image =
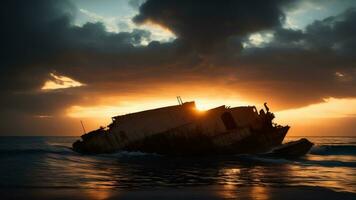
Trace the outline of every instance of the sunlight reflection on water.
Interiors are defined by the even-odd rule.
[[[345,155],[333,155],[311,154],[303,158],[295,160],[278,159],[258,156],[231,156],[209,157],[179,158],[143,154],[137,153],[90,156],[84,156],[58,146],[50,146],[46,139],[34,139],[31,151],[25,148],[26,144],[18,144],[23,150],[16,149],[16,153],[8,153],[12,150],[0,155],[2,160],[0,187],[76,188],[81,189],[95,189],[99,191],[90,192],[89,196],[98,195],[92,199],[104,199],[110,195],[110,190],[131,189],[174,188],[218,185],[221,191],[220,195],[234,197],[234,191],[242,187],[249,186],[256,199],[268,199],[268,187],[303,186],[318,186],[340,191],[356,192],[356,183],[353,177],[356,177],[355,156],[349,152]],[[59,139],[55,144],[70,145],[75,138]],[[2,146],[0,140],[0,151]]]

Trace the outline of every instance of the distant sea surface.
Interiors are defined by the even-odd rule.
[[[0,137],[0,189],[24,189],[53,188],[90,189],[104,188],[109,189],[135,189],[174,188],[195,187],[217,185],[225,187],[262,186],[271,187],[288,187],[303,186],[328,188],[334,191],[356,193],[356,137],[306,137],[316,144],[308,155],[302,158],[293,160],[268,158],[263,156],[244,155],[184,158],[185,157],[171,157],[139,152],[121,152],[113,154],[91,155],[82,155],[70,150],[71,144],[79,137]],[[286,141],[299,139],[301,137],[288,137]]]

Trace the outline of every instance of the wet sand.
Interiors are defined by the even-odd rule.
[[[319,187],[285,187],[281,188],[254,186],[245,187],[225,186],[211,186],[207,187],[175,188],[169,188],[149,190],[135,190],[97,189],[84,189],[54,188],[47,189],[39,188],[0,188],[1,200],[14,199],[54,199],[58,200],[65,199],[82,200],[80,199],[91,200],[118,199],[156,199],[168,199],[177,200],[182,199],[187,200],[192,199],[196,200],[201,199],[209,200],[230,199],[243,199],[266,200],[282,199],[295,200],[308,199],[312,200],[321,199],[325,200],[328,199],[351,200],[356,199],[356,193],[338,192],[332,190]]]

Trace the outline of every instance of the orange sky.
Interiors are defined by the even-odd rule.
[[[238,95],[238,93],[231,90],[223,85],[215,84],[215,87],[208,87],[205,85],[192,85],[182,86],[172,85],[165,88],[152,88],[154,91],[144,91],[119,95],[112,94],[105,96],[98,96],[92,97],[94,103],[81,105],[81,104],[69,106],[64,112],[63,117],[71,124],[68,129],[69,133],[61,133],[67,135],[80,135],[82,132],[79,122],[82,119],[88,131],[95,128],[109,124],[113,116],[145,110],[159,107],[177,104],[176,96],[181,96],[184,101],[195,101],[198,109],[204,110],[216,107],[221,105],[232,106],[237,106],[256,105],[258,109],[262,108],[264,101],[258,98],[254,99],[249,96]],[[356,98],[326,98],[322,102],[300,107],[286,109],[278,105],[272,103],[268,104],[276,116],[275,121],[283,125],[291,125],[291,129],[289,135],[293,136],[316,135],[353,135],[353,129],[356,122]],[[46,91],[55,90],[73,87],[81,87],[85,85],[67,77],[56,76],[52,74],[58,80],[45,82],[41,90]],[[40,121],[47,120],[56,120],[51,116],[39,115],[35,117]]]

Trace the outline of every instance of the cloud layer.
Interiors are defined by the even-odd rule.
[[[137,23],[153,22],[172,30],[176,35],[188,45],[199,48],[203,50],[214,48],[217,43],[225,42],[229,37],[244,36],[249,33],[280,26],[285,17],[281,7],[288,2],[285,0],[259,1],[239,1],[229,0],[224,2],[199,0],[195,1],[184,0],[180,1],[148,0],[140,8],[140,13],[132,19]]]
[[[76,105],[94,105],[102,103],[104,97],[120,97],[141,96],[145,94],[158,97],[170,95],[174,98],[172,88],[182,95],[190,90],[206,92],[222,90],[222,96],[238,96],[246,100],[269,101],[278,108],[294,108],[322,101],[327,97],[348,98],[356,97],[356,65],[355,60],[356,36],[356,10],[352,7],[336,16],[332,16],[312,23],[303,30],[284,29],[285,9],[291,9],[299,2],[278,0],[264,1],[191,1],[173,1],[148,0],[139,7],[139,13],[132,19],[136,24],[152,23],[173,31],[177,37],[174,41],[163,43],[152,41],[146,46],[141,45],[142,41],[150,38],[151,32],[141,29],[136,29],[131,32],[112,33],[105,30],[105,26],[100,23],[87,23],[80,27],[72,25],[78,9],[74,4],[68,1],[42,0],[22,1],[12,0],[3,2],[0,9],[2,26],[0,34],[2,58],[0,62],[0,85],[2,96],[0,102],[1,118],[10,121],[21,119],[23,124],[30,123],[30,116],[64,116],[67,108]],[[65,76],[84,84],[86,86],[59,90],[47,91],[41,90],[45,82],[51,79],[51,73],[60,76]],[[267,32],[273,34],[273,38],[261,46],[244,48],[243,44],[255,32]],[[12,130],[6,126],[0,128],[2,132]]]

